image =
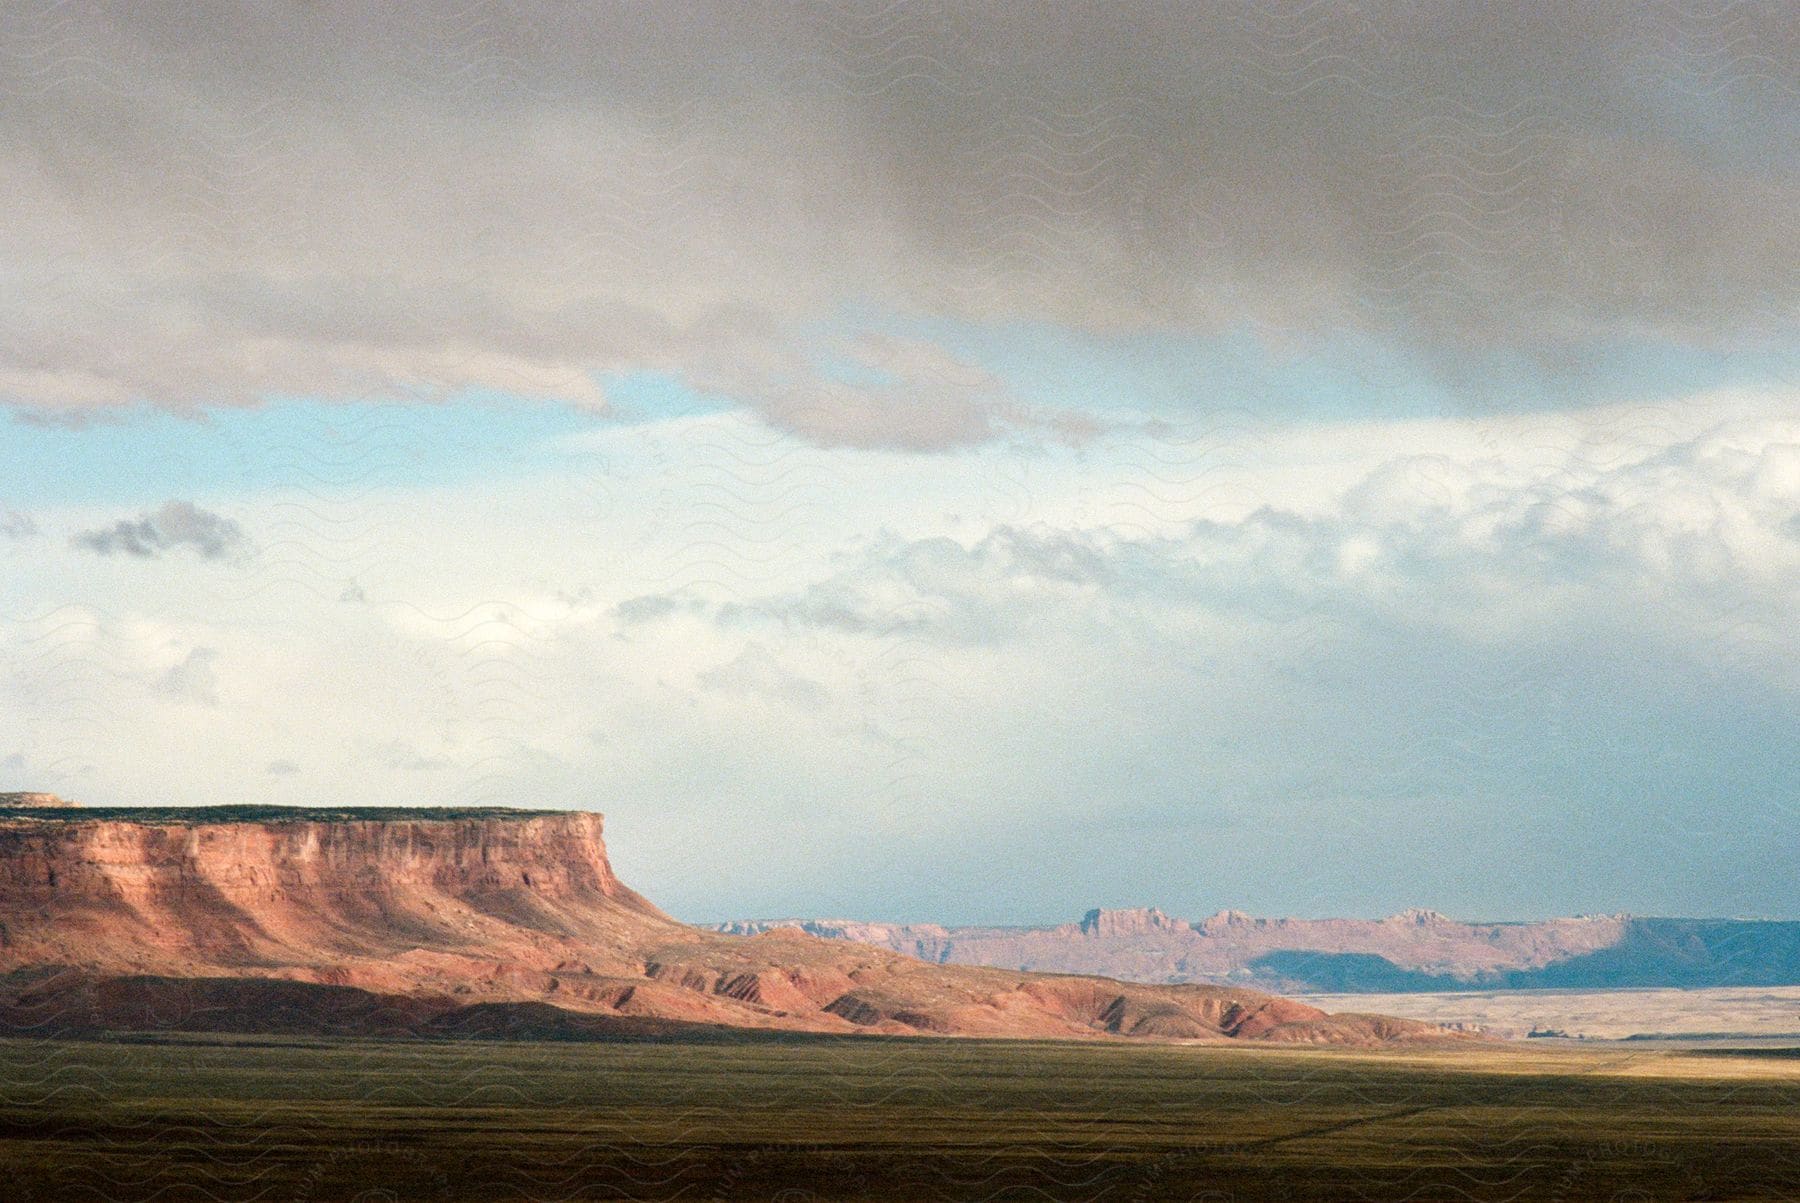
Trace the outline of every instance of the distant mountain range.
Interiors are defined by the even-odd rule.
[[[1049,972],[1092,974],[1144,982],[1236,984],[1290,993],[1401,993],[1462,990],[1800,985],[1800,921],[1585,916],[1525,922],[1460,922],[1431,910],[1412,909],[1379,920],[1263,918],[1226,910],[1203,920],[1184,920],[1154,908],[1089,911],[1080,922],[1041,927],[955,926],[826,920],[744,921],[711,925],[717,931],[750,935],[790,926],[823,937],[864,943],[938,962]]]

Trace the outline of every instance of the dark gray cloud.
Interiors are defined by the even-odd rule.
[[[133,519],[122,519],[109,526],[76,533],[71,539],[71,546],[105,556],[117,554],[141,558],[155,558],[171,550],[186,549],[207,560],[226,560],[247,552],[250,542],[237,522],[186,501],[171,500],[155,511]]]
[[[1714,11],[1606,0],[1577,7],[1506,3],[980,5],[901,4],[81,6],[10,4],[0,19],[0,166],[10,187],[0,264],[14,283],[1,305],[0,398],[47,415],[143,400],[171,407],[242,403],[277,394],[428,396],[475,385],[605,404],[598,378],[618,370],[661,369],[753,403],[777,425],[827,444],[939,449],[1029,426],[994,380],[938,350],[910,348],[873,373],[820,367],[859,353],[845,313],[1056,323],[1084,331],[1206,334],[1247,323],[1280,341],[1347,333],[1393,345],[1469,383],[1500,361],[1585,378],[1595,342],[1731,350],[1784,345],[1800,313],[1799,168],[1800,30],[1783,4],[1738,3]]]
[[[40,533],[39,527],[30,515],[0,506],[0,536],[10,539],[21,539],[33,537]]]

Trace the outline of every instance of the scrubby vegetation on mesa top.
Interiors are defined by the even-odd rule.
[[[103,820],[127,821],[153,825],[188,825],[228,823],[370,822],[524,820],[582,812],[501,807],[310,807],[259,805],[223,805],[195,807],[76,807],[66,808],[0,807],[0,820],[16,819],[47,823],[71,823]]]

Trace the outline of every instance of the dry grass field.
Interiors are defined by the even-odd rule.
[[[0,1193],[13,1200],[383,1200],[762,1199],[977,1200],[1364,1199],[1770,1199],[1800,1196],[1800,1059],[1778,1055],[1713,1055],[1650,1048],[1499,1046],[1383,1053],[1296,1049],[906,1039],[761,1038],[700,1044],[535,1044],[187,1039],[0,1043]]]

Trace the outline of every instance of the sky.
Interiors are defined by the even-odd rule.
[[[1421,904],[1467,919],[1605,913],[1800,916],[1800,31],[1782,5],[1095,4],[281,5],[25,4],[0,14],[0,788],[45,789],[96,804],[502,804],[603,810],[619,874],[679,917],[1061,923],[1094,906],[1156,905],[1179,914],[1380,915]]]

